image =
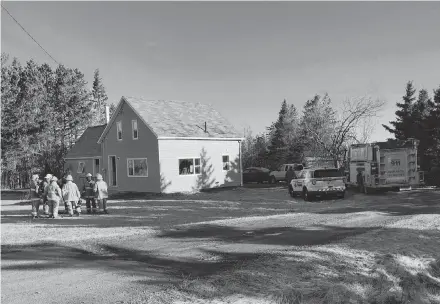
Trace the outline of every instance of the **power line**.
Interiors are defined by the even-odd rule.
[[[33,37],[19,22],[15,19],[3,5],[0,6],[8,13],[8,14],[22,29],[41,49],[56,63],[59,65],[61,63],[59,63],[43,48]]]

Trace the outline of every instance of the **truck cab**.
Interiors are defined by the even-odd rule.
[[[271,171],[270,174],[270,182],[274,184],[280,181],[286,181],[286,174],[289,169],[292,168],[297,176],[304,168],[302,164],[283,164],[277,169],[279,170]]]

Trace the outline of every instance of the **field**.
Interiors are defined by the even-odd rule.
[[[2,303],[440,303],[440,191],[414,191],[365,196],[357,193],[348,193],[345,199],[305,202],[299,198],[291,199],[284,187],[242,188],[207,193],[114,199],[109,202],[110,215],[84,215],[78,218],[46,219],[30,220],[30,203],[21,200],[22,194],[15,192],[3,192],[1,209],[2,269]]]

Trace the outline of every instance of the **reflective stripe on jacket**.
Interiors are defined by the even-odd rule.
[[[86,181],[83,187],[84,197],[87,198],[95,198],[94,188],[95,184],[96,183],[92,180],[90,181]]]

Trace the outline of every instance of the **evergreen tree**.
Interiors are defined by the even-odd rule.
[[[336,118],[336,112],[333,110],[330,97],[326,93],[323,97],[316,95],[304,105],[303,114],[301,121],[300,142],[304,147],[304,155],[312,157],[331,157],[332,147],[332,139],[335,134]]]
[[[396,139],[404,139],[412,137],[412,118],[411,116],[413,103],[416,98],[415,95],[416,91],[411,80],[406,85],[406,93],[403,97],[403,103],[397,103],[398,110],[395,112],[396,116],[396,121],[391,121],[392,128],[386,125],[382,125],[386,130],[394,135]]]
[[[17,97],[19,93],[18,83],[19,83],[23,68],[16,58],[14,58],[11,64],[7,66],[7,55],[2,54],[2,60],[1,103],[2,107],[1,112],[1,156],[2,183],[11,188],[15,188],[15,182],[18,177],[17,171],[18,163],[18,157],[17,152],[19,148],[19,144],[18,139],[19,131],[16,126],[19,120],[17,113],[15,110]]]
[[[429,117],[430,136],[433,140],[433,153],[435,161],[436,166],[440,167],[440,85],[434,92],[433,99],[433,103]]]
[[[270,130],[271,134],[270,143],[268,149],[268,159],[270,163],[270,168],[274,169],[278,167],[285,161],[286,155],[286,148],[284,142],[284,122],[285,116],[288,110],[287,103],[286,99],[281,103],[281,108],[277,120]]]
[[[423,89],[419,91],[419,95],[417,100],[414,104],[412,108],[411,114],[412,128],[412,136],[420,141],[418,148],[418,154],[420,157],[420,163],[422,170],[429,170],[429,167],[431,159],[432,149],[434,142],[430,135],[429,124],[429,115],[433,106],[433,104],[429,97],[427,90]]]
[[[268,145],[267,142],[266,137],[262,135],[258,135],[255,139],[253,148],[255,152],[254,153],[255,157],[253,161],[253,166],[262,167],[269,167],[269,164],[267,158],[267,149]]]
[[[54,71],[47,64],[39,65],[30,59],[23,67],[15,58],[9,65],[7,55],[2,52],[1,81],[1,101],[2,105],[1,118],[2,135],[1,139],[2,179],[3,185],[13,185],[17,179],[23,187],[29,178],[32,171],[38,168],[40,173],[53,173],[59,176],[63,171],[63,159],[68,150],[91,122],[92,106],[89,89],[82,73],[76,69],[68,69],[61,65]]]
[[[111,119],[113,115],[114,114],[116,109],[116,106],[113,102],[111,105],[110,103],[109,112],[109,119]]]
[[[93,125],[100,125],[105,124],[105,108],[107,104],[108,97],[107,96],[106,91],[99,73],[99,69],[96,69],[94,73],[94,78],[92,90],[93,104],[94,117],[93,121]]]

